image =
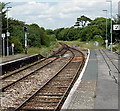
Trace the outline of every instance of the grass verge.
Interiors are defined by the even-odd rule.
[[[54,43],[51,43],[49,47],[43,46],[41,48],[35,47],[30,47],[28,50],[28,54],[41,54],[43,56],[48,56],[51,52],[52,54],[52,51],[59,47],[59,44],[56,42],[52,42]]]

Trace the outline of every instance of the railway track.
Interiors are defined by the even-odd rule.
[[[64,54],[67,48],[68,47],[64,44],[60,44],[62,45],[61,49],[60,47],[59,50],[55,51],[52,55],[48,57],[38,61],[32,64],[26,66],[20,69],[21,70],[13,71],[12,73],[4,75],[1,77],[0,78],[3,79],[4,79],[12,75],[14,75],[22,71],[27,69],[40,63],[40,62],[44,62],[45,60],[50,58],[53,57],[58,57]]]
[[[120,71],[117,64],[117,67],[114,63],[105,51],[106,50],[102,50],[106,56],[113,65],[118,72],[120,73]]]
[[[109,75],[112,76],[112,77],[115,81],[115,83],[119,84],[118,81],[118,75],[120,72],[119,68],[117,68],[119,67],[115,65],[113,61],[112,59],[111,61],[111,59],[108,55],[104,50],[99,50],[99,51],[103,57],[103,58],[105,62],[108,67],[109,71]],[[114,75],[111,73],[114,71],[116,70],[118,72],[113,72],[116,74]],[[110,66],[111,63],[113,67]]]
[[[23,68],[20,70],[16,72],[14,72],[11,74],[2,78],[2,86],[1,90],[4,91],[9,87],[10,87],[20,81],[31,75],[37,71],[52,63],[53,62],[58,59],[58,56],[61,56],[65,54],[67,50],[67,48],[63,48],[65,47],[61,48],[58,52],[53,55],[55,57],[53,58],[49,57],[42,60],[36,62],[24,68]]]
[[[60,110],[61,107],[65,100],[68,94],[80,71],[83,65],[84,59],[83,55],[80,56],[82,57],[80,60],[79,56],[77,60],[74,53],[72,48],[71,51],[73,55],[70,59],[56,74],[49,80],[40,88],[33,94],[20,105],[15,109],[15,111],[22,110],[54,110]]]
[[[57,68],[60,69],[55,71],[57,72],[52,72],[55,74],[51,74],[51,77],[45,81],[41,83],[40,79],[42,79],[41,76],[38,76],[38,78],[36,82],[39,82],[31,87],[33,87],[33,88],[30,92],[28,91],[26,95],[21,98],[23,99],[17,98],[13,103],[13,105],[9,106],[8,104],[5,109],[10,111],[10,110],[14,111],[25,110],[44,110],[42,109],[49,110],[60,110],[61,107],[65,100],[65,99],[69,93],[69,92],[75,81],[79,75],[80,70],[81,71],[84,64],[84,54],[80,51],[70,47],[67,47],[67,53],[70,57],[61,57],[61,55],[57,53],[56,52],[57,57],[53,57],[57,63],[57,64],[61,64],[62,67]],[[20,83],[18,86],[16,85],[12,85],[14,86],[13,88],[11,87],[6,90],[5,89],[5,94],[10,93],[11,91],[15,91],[13,89],[17,90],[16,87],[17,86],[18,89],[19,85],[26,84],[23,82],[18,82]],[[33,76],[27,78],[27,76],[25,80],[27,84],[28,83],[31,82],[33,78],[34,80],[36,74],[33,74]],[[47,65],[45,71],[48,68],[55,67],[56,64],[52,62],[53,66]],[[63,51],[65,55],[65,53],[66,51]],[[15,92],[13,95],[16,94]],[[9,99],[8,97],[7,99]]]

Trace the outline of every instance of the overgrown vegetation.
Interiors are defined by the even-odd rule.
[[[48,47],[44,46],[40,47],[42,48],[36,47],[31,47],[28,49],[28,53],[31,54],[39,53],[40,54],[44,56],[48,56],[51,52],[52,54],[52,50],[57,48],[58,47],[58,43],[57,42],[52,44]]]

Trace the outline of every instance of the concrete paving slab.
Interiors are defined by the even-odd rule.
[[[96,81],[94,81],[82,80],[80,84],[75,92],[73,96],[73,98],[70,104],[68,109],[94,109],[94,101],[95,93]]]
[[[116,84],[114,80],[109,74],[109,69],[104,60],[99,50],[96,50],[98,61],[98,78],[97,85],[96,94],[95,105],[95,109],[118,109],[118,84]],[[111,65],[113,64],[108,64]],[[112,65],[111,67],[113,67]]]
[[[89,59],[87,67],[84,73],[84,75],[82,79],[85,80],[96,80],[98,71],[98,67],[97,63],[96,52],[93,50],[91,50],[90,58]]]
[[[110,74],[110,73],[115,74],[116,70],[114,67],[111,72],[102,55],[101,55],[99,50],[91,50],[89,61],[87,65],[86,69],[81,80],[80,79],[79,84],[76,89],[73,85],[73,89],[74,89],[70,96],[71,98],[67,100],[69,102],[67,103],[66,103],[68,107],[66,109],[62,109],[62,111],[83,111],[118,111],[118,84],[116,84],[114,79]],[[114,55],[112,56],[111,52],[110,54],[110,58],[116,63],[118,62],[116,56]],[[106,59],[111,68],[113,67],[111,63],[109,62],[107,58]]]
[[[97,71],[96,67],[97,69],[97,63],[96,54],[94,50],[90,50],[93,52],[91,52],[89,62],[88,61],[87,67],[81,80],[79,80],[79,77],[77,81],[79,82],[79,83],[76,89],[72,91],[74,92],[73,95],[71,95],[71,99],[68,99],[68,103],[64,103],[68,105],[69,106],[65,109],[69,110],[67,109],[72,110],[70,109],[74,110],[87,109],[94,109],[94,101],[96,86]],[[75,86],[76,87],[74,84],[73,88],[73,90]]]
[[[30,54],[25,55],[27,54],[16,54],[18,55],[13,55],[4,57],[0,57],[0,59],[3,61],[0,63],[4,63],[10,61],[11,61],[22,58],[27,57],[32,55]]]

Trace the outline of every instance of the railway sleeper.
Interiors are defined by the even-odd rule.
[[[63,95],[63,93],[53,93],[55,94],[51,93],[46,93],[42,94],[39,94],[34,97],[34,98],[38,98],[43,99],[41,98],[48,99],[60,99]]]
[[[57,98],[58,99],[52,98],[53,99],[44,98],[40,99],[42,98],[37,98],[35,99],[30,101],[30,102],[37,103],[57,103],[61,100]]]
[[[20,110],[21,111],[44,111],[48,110],[46,111],[53,111],[55,109],[53,107],[49,107],[49,110],[48,109],[48,107],[43,107],[45,108],[41,107],[29,108],[25,108],[25,107]]]
[[[52,94],[57,93],[59,93],[57,94],[62,93],[66,90],[66,88],[62,89],[63,88],[57,89],[59,88],[55,89],[47,90],[47,89],[40,92],[40,93],[44,94],[45,93],[54,93]]]
[[[68,88],[67,84],[65,87],[65,85],[57,86],[53,86],[55,85],[51,86],[47,86],[46,88],[53,88],[51,87],[60,88]]]
[[[48,109],[52,107],[53,110],[57,105],[59,103],[51,103],[53,102],[49,103],[39,103],[39,104],[32,102],[28,102],[30,103],[26,103],[28,104],[26,105],[22,108],[31,109],[29,108],[41,109],[39,108],[44,109]]]

